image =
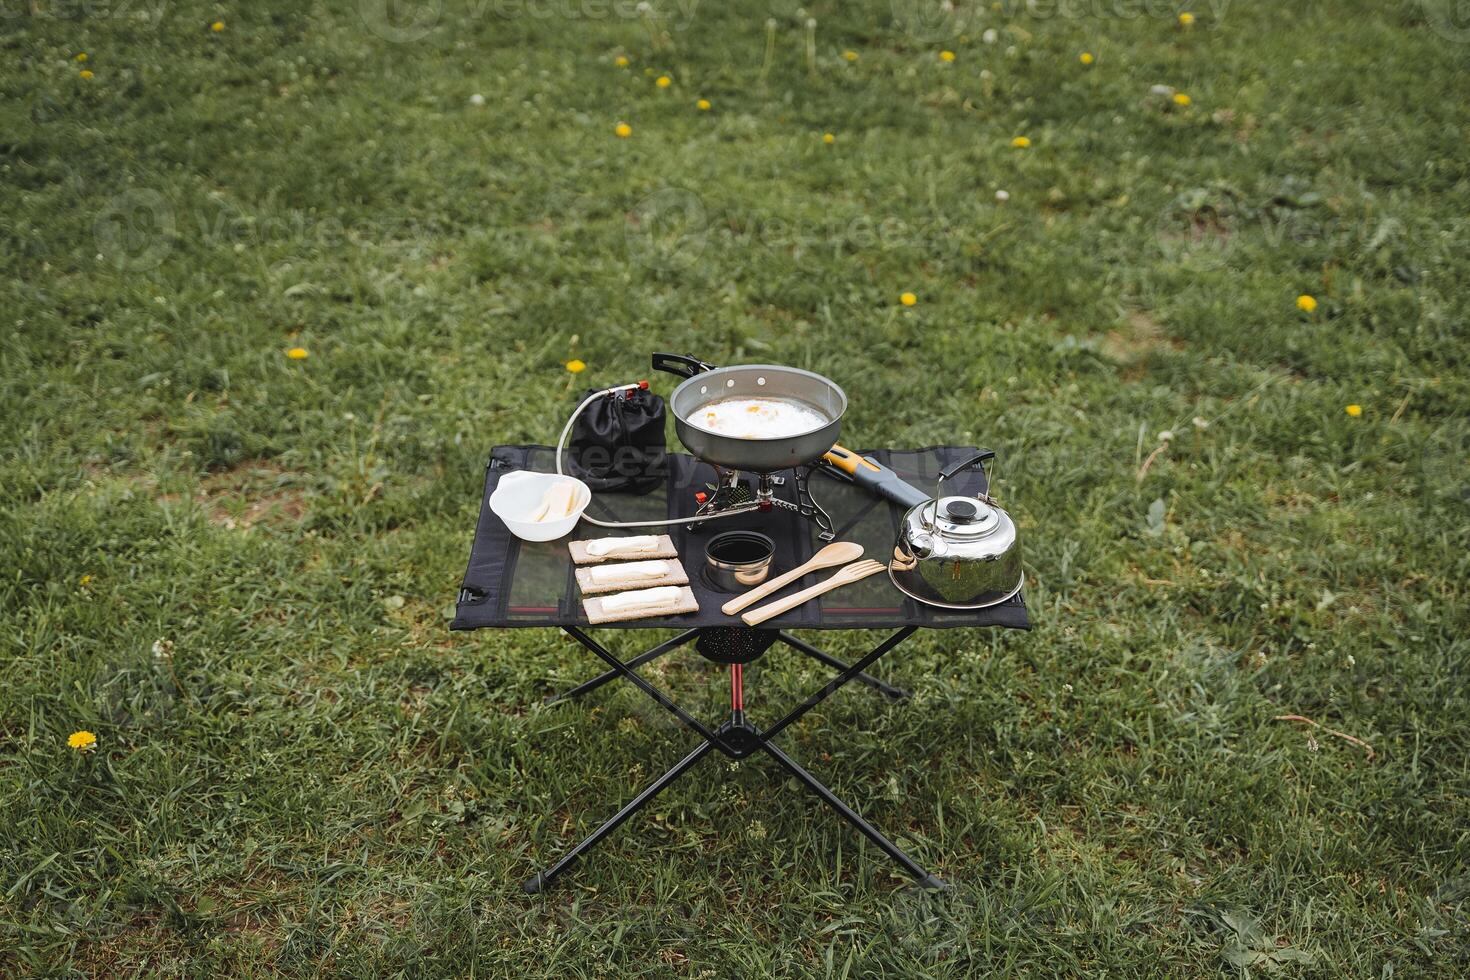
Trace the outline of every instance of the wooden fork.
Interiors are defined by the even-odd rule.
[[[743,614],[741,618],[747,626],[753,626],[797,607],[809,600],[828,591],[855,582],[884,570],[887,565],[877,560],[862,560],[847,565],[828,578],[808,588]]]

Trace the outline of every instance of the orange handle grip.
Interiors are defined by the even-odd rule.
[[[860,465],[874,471],[879,471],[880,467],[863,457],[839,445],[835,445],[823,456],[826,461],[851,476],[855,475]]]
[[[893,501],[905,507],[911,507],[930,499],[929,495],[906,483],[892,470],[870,459],[861,456],[839,445],[835,445],[823,457],[824,462],[848,475],[854,483],[880,496]]]

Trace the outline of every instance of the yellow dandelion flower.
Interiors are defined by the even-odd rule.
[[[79,579],[79,585],[82,587],[87,587],[93,580],[93,575],[89,574],[83,574]]]
[[[222,21],[217,21],[212,23],[210,27],[211,31],[218,33],[225,31],[225,23]]]
[[[1186,11],[1180,13],[1178,16],[1178,23],[1186,28],[1194,24],[1196,17],[1190,12]]]
[[[583,372],[587,366],[582,360],[573,358],[563,364],[568,372],[575,374]]]
[[[1091,65],[1096,60],[1092,53],[1084,51],[1085,52],[1080,53],[1079,58],[1080,63],[1084,65]]]
[[[1302,294],[1297,297],[1296,304],[1299,310],[1308,313],[1312,313],[1317,309],[1318,301],[1312,296],[1308,294]]]
[[[294,347],[286,351],[286,356],[292,360],[305,360],[310,356],[309,351],[301,347]]]
[[[835,143],[836,136],[831,132],[823,133],[822,142],[827,145],[831,145]]]
[[[1177,92],[1172,96],[1172,100],[1177,106],[1186,107],[1193,103],[1191,97],[1185,93],[1181,92]]]
[[[619,122],[614,129],[615,135],[619,138],[627,138],[631,136],[633,131],[631,126],[623,122]]]
[[[856,51],[848,50],[843,52],[843,58],[849,62],[855,62],[859,59],[859,55]]]
[[[944,50],[939,53],[940,60],[947,63],[953,62],[955,60],[956,56],[954,52],[949,50]]]
[[[902,305],[906,307],[911,307],[917,304],[918,298],[913,292],[905,292],[900,295],[899,300]]]
[[[1355,418],[1360,417],[1363,411],[1361,404],[1350,404],[1345,407],[1345,411],[1348,416]]]
[[[657,78],[655,83],[658,88],[668,88],[672,83],[672,79],[666,75],[662,75]]]
[[[1020,148],[1022,149],[1031,147],[1031,140],[1025,136],[1017,136],[1011,140],[1010,145],[1014,148]]]
[[[70,748],[80,751],[85,751],[94,748],[97,743],[97,737],[93,732],[85,730],[79,730],[70,735],[67,743]]]
[[[700,98],[696,103],[696,107],[701,111],[709,111],[712,106],[711,102],[707,99]]]
[[[616,67],[623,68],[629,67],[630,63],[629,59],[626,56],[620,55],[613,60]]]
[[[86,80],[94,78],[94,73],[90,70],[84,69],[79,72],[79,78]]]
[[[75,60],[78,62],[86,62],[88,59],[88,54],[85,52],[80,52],[75,55]]]

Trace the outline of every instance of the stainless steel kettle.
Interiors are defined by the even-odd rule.
[[[1014,520],[986,493],[975,497],[943,495],[943,482],[970,467],[995,457],[994,451],[985,450],[941,472],[934,497],[910,507],[901,523],[888,573],[897,588],[918,601],[946,608],[973,609],[999,604],[1014,596],[1024,584],[1019,536]]]

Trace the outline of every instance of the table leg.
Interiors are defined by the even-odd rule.
[[[576,626],[562,626],[563,631],[590,650],[619,674],[634,684],[661,706],[674,715],[687,727],[711,743],[719,742],[719,737],[705,725],[696,719],[627,665],[620,661],[608,650]]]
[[[863,671],[917,630],[914,626],[900,628],[851,666],[783,633],[779,637],[800,651],[841,669],[840,673],[764,732],[745,720],[742,668],[739,664],[731,667],[732,702],[730,719],[717,734],[689,714],[596,641],[576,627],[566,626],[562,629],[614,669],[609,674],[629,680],[704,739],[703,743],[647,788],[553,866],[527,880],[521,886],[529,895],[539,892],[665,788],[712,750],[718,748],[733,758],[742,758],[760,748],[911,874],[922,888],[946,888],[950,886],[924,869],[771,741],[776,735],[849,682],[868,677]],[[636,658],[633,663],[645,662],[687,640],[698,631],[690,631]],[[597,687],[610,677],[595,678]]]
[[[626,666],[633,670],[663,655],[696,638],[699,630],[689,630],[652,648],[627,662]],[[544,703],[549,705],[565,700],[578,698],[621,676],[620,672],[614,669],[605,672],[568,690],[548,696]]]
[[[778,747],[768,741],[763,741],[760,746],[795,778],[818,796],[914,877],[919,887],[934,889],[949,888],[948,883],[928,872],[854,810],[842,801],[829,789],[803,768]]]
[[[575,847],[550,868],[537,874],[522,883],[522,889],[529,894],[536,894],[549,885],[568,868],[615,830],[630,817],[648,803],[661,791],[694,765],[714,747],[713,742],[703,741],[693,751],[662,776],[657,779],[589,836]]]
[[[914,633],[918,627],[906,626],[893,633],[861,659],[846,668],[826,685],[814,693],[766,730],[766,738],[773,738],[781,731],[798,720],[832,694],[851,681],[885,654]]]
[[[850,665],[844,661],[825,652],[783,631],[778,631],[778,639],[794,649],[830,667],[840,670],[847,670]],[[912,697],[910,692],[893,686],[865,672],[860,672],[854,677],[857,681],[871,687],[893,700],[900,700]]]

